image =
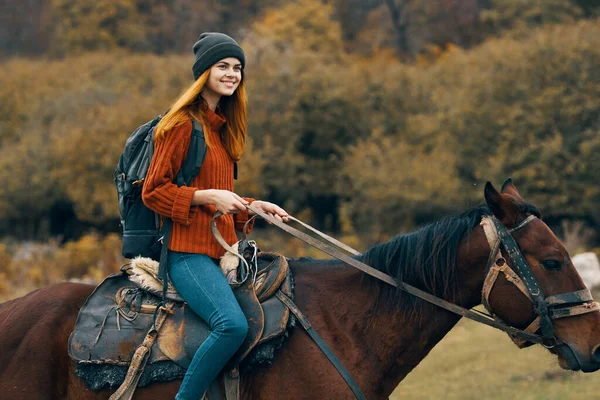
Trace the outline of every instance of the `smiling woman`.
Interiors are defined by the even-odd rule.
[[[193,47],[195,59],[192,69],[195,81],[172,105],[155,129],[155,152],[144,183],[142,194],[144,204],[158,214],[171,219],[173,223],[168,248],[168,272],[173,284],[192,310],[209,324],[212,333],[199,347],[185,375],[176,399],[199,399],[229,359],[244,341],[248,328],[248,323],[225,277],[215,262],[225,251],[210,232],[210,221],[216,210],[226,214],[217,220],[217,226],[229,246],[237,241],[235,229],[242,230],[249,217],[246,205],[251,204],[281,221],[287,220],[287,213],[275,204],[242,197],[233,192],[235,162],[239,161],[243,152],[247,135],[246,102],[243,74],[245,63],[245,53],[233,38],[221,33],[203,33]],[[189,186],[174,183],[190,146],[193,124],[202,126],[207,148],[200,171]]]

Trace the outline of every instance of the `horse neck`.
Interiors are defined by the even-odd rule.
[[[364,330],[364,334],[356,344],[364,356],[359,370],[370,375],[362,378],[367,381],[365,386],[378,388],[376,395],[386,398],[406,376],[452,328],[461,317],[424,301],[417,305],[418,317],[409,321],[406,317],[407,313],[399,309],[391,309],[383,304],[377,306],[369,318],[364,318],[372,305],[376,303],[377,290],[369,289],[369,285],[362,285],[363,306],[362,323],[355,326],[354,330]],[[459,299],[445,299],[470,309],[480,303],[485,267],[489,253],[489,248],[481,227],[476,227],[468,238],[460,243],[457,255],[457,282]],[[385,283],[379,282],[375,286],[381,289]]]

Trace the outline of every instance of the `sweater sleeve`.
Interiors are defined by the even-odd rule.
[[[241,212],[233,214],[235,226],[235,229],[240,232],[243,232],[244,226],[250,217],[249,216],[249,210],[247,209]],[[253,228],[255,219],[249,222],[247,234],[251,233]],[[247,201],[250,204],[256,199],[243,197],[243,199]]]
[[[154,153],[144,184],[142,192],[142,199],[145,205],[158,214],[170,218],[175,222],[184,225],[189,226],[198,207],[191,204],[194,193],[197,189],[193,187],[184,186],[178,187],[174,182],[186,156],[191,139],[192,122],[188,121],[167,133],[163,141],[155,145]]]

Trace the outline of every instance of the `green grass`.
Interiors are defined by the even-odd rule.
[[[494,329],[463,319],[431,352],[419,366],[399,385],[390,398],[391,400],[408,399],[423,400],[427,399],[446,400],[498,400],[502,399],[519,400],[537,400],[600,399],[600,372],[589,374],[562,370],[557,363],[557,358],[539,345],[520,350],[512,342],[507,335]]]

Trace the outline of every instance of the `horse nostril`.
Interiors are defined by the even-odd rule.
[[[600,345],[597,345],[592,351],[592,356],[593,360],[597,363],[600,363]]]

